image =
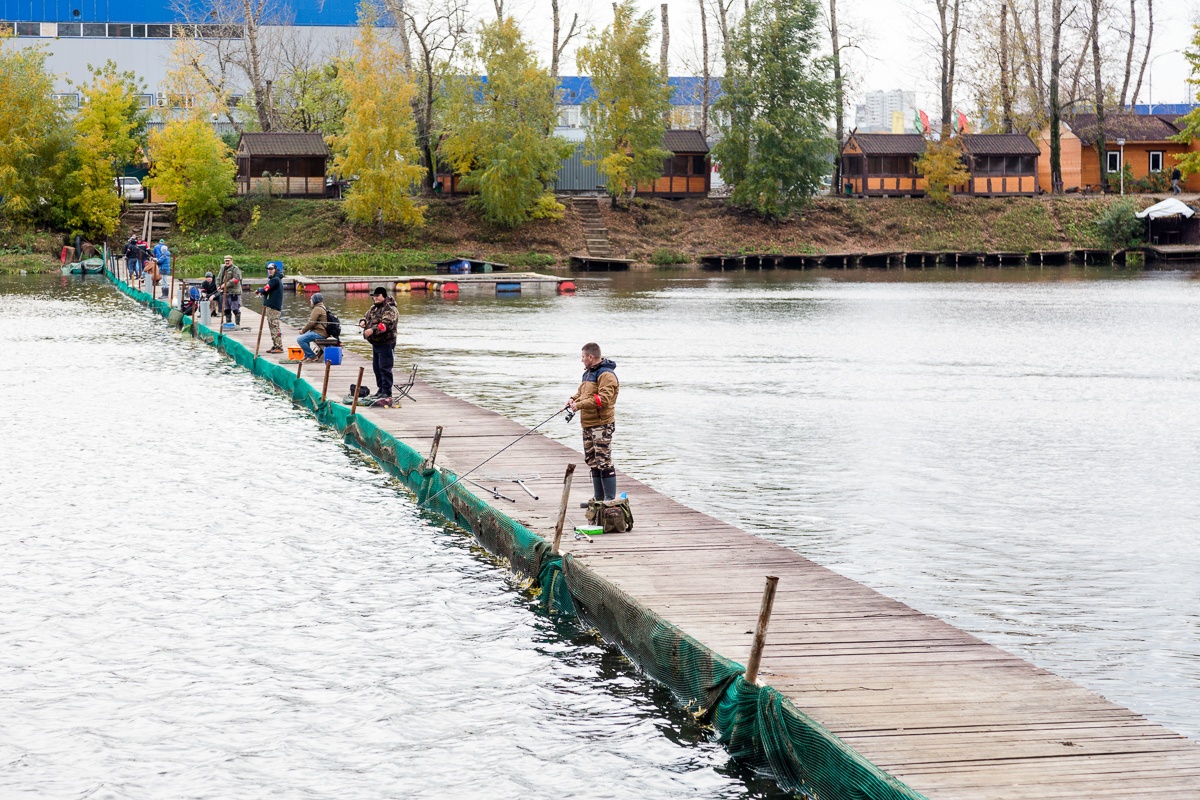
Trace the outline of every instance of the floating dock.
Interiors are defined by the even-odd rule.
[[[362,372],[371,380],[370,361],[348,349],[341,365],[283,365],[256,354],[260,319],[252,309],[243,308],[245,327],[225,334],[202,327],[109,274],[122,291],[233,358],[365,451],[445,518],[472,532],[479,542],[531,582],[549,612],[576,616],[622,650],[644,671],[670,688],[679,702],[706,723],[744,766],[771,775],[783,788],[805,798],[895,800],[1195,799],[1200,795],[1200,745],[1105,698],[810,561],[795,552],[697,512],[620,473],[618,485],[630,498],[636,519],[634,530],[577,542],[568,532],[558,553],[552,548],[567,464],[580,464],[566,502],[568,521],[581,522],[579,504],[592,494],[580,453],[535,433],[495,458],[468,483],[452,481],[529,429],[417,380],[411,400],[396,409],[350,409],[337,401]],[[767,574],[779,579],[757,683],[744,679]],[[292,343],[299,330],[283,324],[284,341]],[[412,365],[397,364],[398,377]]]
[[[1087,266],[1113,264],[1115,255],[1124,254],[1101,249],[1077,249],[1054,251],[936,251],[838,252],[815,254],[744,254],[703,256],[699,259],[701,267],[708,270],[727,271],[785,269],[923,269],[927,268],[1063,266],[1074,264]],[[1162,247],[1150,247],[1146,251],[1164,251],[1154,258],[1200,258],[1200,248],[1185,248],[1177,251]],[[1187,254],[1171,255],[1176,252]]]
[[[316,292],[339,291],[349,294],[370,292],[377,286],[385,286],[391,293],[427,292],[449,296],[464,294],[567,294],[575,291],[576,285],[572,278],[531,272],[503,272],[464,275],[430,274],[402,276],[347,276],[337,275],[323,276],[285,275],[283,282],[284,288],[295,292],[311,294]],[[245,278],[242,284],[252,288],[264,285],[266,278]],[[186,282],[190,285],[198,285],[201,280],[189,278]]]

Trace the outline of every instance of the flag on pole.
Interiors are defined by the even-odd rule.
[[[958,134],[966,134],[970,132],[969,123],[966,116],[961,111],[956,109]]]
[[[929,119],[928,115],[923,110],[918,110],[917,131],[925,135],[929,135],[931,131]]]

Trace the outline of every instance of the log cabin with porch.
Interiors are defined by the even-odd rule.
[[[662,147],[672,153],[664,160],[662,175],[651,184],[639,184],[638,195],[657,196],[671,198],[706,197],[710,191],[711,173],[708,144],[700,131],[691,129],[669,129],[664,134]]]
[[[925,138],[919,134],[853,133],[842,150],[842,192],[859,197],[884,196],[924,196],[926,187],[925,180],[916,167],[925,146]],[[961,136],[965,162],[971,177],[967,183],[953,188],[954,194],[966,196],[997,196],[1034,195],[1038,192],[1037,167],[1039,148],[1024,134],[965,134]]]
[[[326,193],[326,169],[330,152],[321,133],[269,132],[242,133],[236,152],[237,170],[237,195],[270,194],[283,197],[324,197]]]

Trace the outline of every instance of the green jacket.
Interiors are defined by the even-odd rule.
[[[224,287],[224,290],[227,295],[240,295],[242,292],[242,284],[243,276],[241,270],[234,264],[226,266],[223,265],[216,279],[218,290]]]

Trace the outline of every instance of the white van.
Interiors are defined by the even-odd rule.
[[[145,199],[145,191],[141,182],[138,178],[130,177],[120,177],[114,179],[114,187],[124,199],[133,202],[143,202]]]

